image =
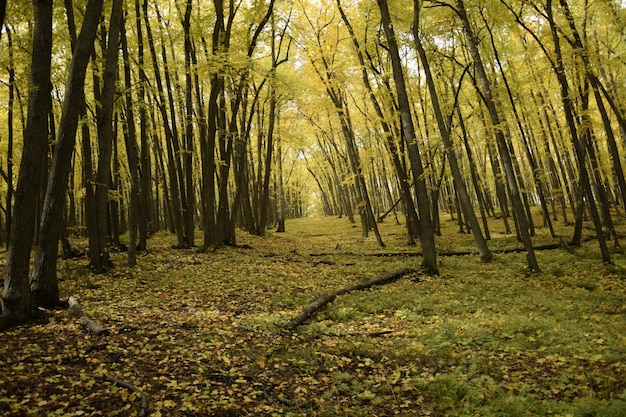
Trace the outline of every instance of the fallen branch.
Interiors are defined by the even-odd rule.
[[[380,285],[390,283],[395,281],[407,274],[414,272],[414,270],[409,268],[404,268],[397,271],[389,273],[379,277],[348,287],[343,288],[328,294],[323,295],[319,297],[305,308],[300,314],[283,326],[284,330],[292,331],[303,323],[328,304],[335,300],[337,296],[345,294],[354,291],[366,289],[376,285]]]
[[[86,376],[93,379],[101,380],[115,384],[126,388],[135,392],[141,401],[140,409],[137,415],[139,417],[145,416],[147,411],[149,411],[148,406],[148,399],[146,395],[138,388],[132,384],[126,381],[117,378],[104,375],[99,375],[87,373],[82,373],[71,371],[59,370],[58,373],[69,376]]]
[[[108,333],[107,329],[84,313],[77,300],[72,295],[68,299],[68,312],[69,316],[77,319],[77,322],[87,329],[91,333],[95,335],[104,334]]]
[[[348,252],[334,253],[309,253],[310,257],[350,256],[357,257],[421,257],[423,252],[413,251],[411,252],[385,252],[363,253]],[[570,253],[575,254],[573,248],[561,237],[558,242],[534,246],[534,251],[564,249]],[[441,251],[436,254],[441,257],[466,256],[478,256],[479,252],[471,250],[472,251]],[[493,249],[493,253],[498,254],[523,253],[527,250],[521,247],[509,248]],[[586,238],[581,241],[584,242],[590,241],[594,238]],[[316,262],[315,264],[320,263],[324,262]]]

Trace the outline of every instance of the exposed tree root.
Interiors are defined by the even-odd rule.
[[[366,289],[376,285],[380,285],[393,282],[406,275],[416,271],[409,268],[404,268],[397,271],[348,287],[343,288],[328,294],[323,295],[319,297],[305,308],[300,314],[283,326],[284,330],[292,331],[299,326],[332,301],[338,296],[354,291]]]

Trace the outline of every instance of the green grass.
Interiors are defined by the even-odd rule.
[[[280,328],[320,295],[404,267],[419,267],[420,257],[397,255],[419,251],[419,247],[407,247],[404,228],[389,221],[380,225],[387,248],[379,249],[373,236],[363,239],[359,228],[340,218],[288,219],[286,234],[268,233],[265,238],[238,233],[241,246],[208,253],[171,249],[176,239],[164,233],[152,238],[136,269],[125,268],[123,254],[113,254],[117,268],[102,276],[87,272],[86,259],[61,262],[59,269],[62,295],[79,295],[83,308],[109,328],[110,335],[100,339],[88,335],[62,312],[52,313],[45,321],[5,332],[0,359],[8,364],[0,368],[0,413],[73,415],[79,411],[102,410],[109,415],[132,415],[138,404],[129,393],[89,379],[58,375],[59,370],[116,377],[138,386],[150,399],[150,406],[156,416],[217,415],[362,416],[387,415],[438,416],[626,416],[626,254],[613,253],[614,265],[603,265],[595,242],[589,241],[573,255],[561,249],[537,252],[541,272],[528,274],[523,253],[497,254],[492,263],[480,263],[477,256],[439,257],[440,275],[435,277],[415,275],[384,286],[341,296],[293,333],[285,333]],[[442,236],[436,238],[439,251],[473,250],[472,236],[456,233],[456,223],[444,219]],[[516,247],[520,244],[494,220],[491,250]],[[547,231],[539,228],[535,244],[552,243]]]

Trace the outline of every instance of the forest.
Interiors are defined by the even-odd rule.
[[[0,264],[4,267],[0,319],[0,415],[238,416],[243,415],[498,415],[621,416],[626,414],[626,257],[621,245],[626,231],[626,3],[618,0],[211,0],[38,0],[15,2],[0,0]]]

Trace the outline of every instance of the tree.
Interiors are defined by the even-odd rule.
[[[101,110],[98,115],[98,166],[96,175],[95,196],[95,202],[98,240],[97,241],[99,258],[97,263],[93,266],[95,270],[101,272],[113,266],[108,254],[108,236],[107,232],[109,199],[109,188],[114,135],[113,126],[113,115],[117,74],[117,64],[118,60],[120,35],[123,16],[123,0],[114,0],[112,6],[110,17],[101,95]]]
[[[0,0],[0,39],[2,35],[2,29],[4,25],[4,23],[6,12],[6,0]]]
[[[392,24],[386,0],[377,0],[381,14],[383,27],[387,41],[387,45],[392,65],[395,84],[404,140],[409,154],[409,158],[414,177],[421,232],[420,237],[423,253],[422,266],[427,273],[437,275],[438,271],[433,225],[431,215],[431,205],[424,176],[424,171],[420,151],[417,144],[416,133],[411,112],[411,106],[409,100],[396,36]]]
[[[450,123],[446,123],[439,101],[438,95],[426,52],[420,38],[419,27],[421,3],[415,0],[414,6],[413,36],[415,44],[422,66],[430,94],[433,110],[444,146],[448,162],[454,181],[454,186],[457,192],[463,212],[468,221],[480,254],[482,260],[486,262],[492,260],[492,256],[490,252],[474,211],[457,159],[453,143],[450,134]]]
[[[8,249],[4,288],[2,296],[2,317],[7,325],[18,324],[34,316],[36,311],[29,285],[29,269],[31,246],[34,239],[35,223],[38,216],[35,209],[38,196],[42,187],[40,171],[45,161],[48,142],[48,116],[51,108],[50,85],[52,42],[52,0],[33,0],[34,14],[33,44],[28,105],[28,118],[24,136],[24,142],[15,196],[13,221],[11,235],[8,245]]]
[[[455,0],[456,12],[461,20],[470,53],[472,57],[482,95],[486,106],[495,135],[499,153],[507,180],[508,190],[511,198],[513,210],[517,220],[517,228],[527,252],[527,262],[529,270],[534,271],[539,269],[530,235],[528,218],[522,202],[508,143],[501,126],[502,120],[498,111],[491,87],[478,47],[478,40],[473,31],[463,0]]]
[[[62,212],[65,206],[68,178],[71,167],[71,156],[74,151],[76,134],[81,108],[81,103],[84,103],[84,85],[87,66],[91,55],[101,13],[103,0],[90,0],[86,8],[83,23],[80,34],[73,44],[73,55],[65,91],[64,101],[58,135],[54,150],[52,165],[46,190],[39,238],[34,263],[30,287],[38,305],[48,308],[58,304],[59,296],[56,272],[56,264],[59,239],[63,223],[58,220],[63,216]]]
[[[136,257],[138,244],[137,239],[138,223],[141,221],[139,216],[140,212],[141,198],[142,192],[140,180],[141,168],[138,152],[137,136],[133,106],[134,102],[132,91],[130,60],[128,49],[128,42],[126,32],[126,21],[124,20],[121,34],[122,52],[124,64],[125,100],[125,122],[126,129],[124,134],[130,175],[130,193],[128,209],[129,233],[128,258],[128,265],[132,267],[136,265]]]

